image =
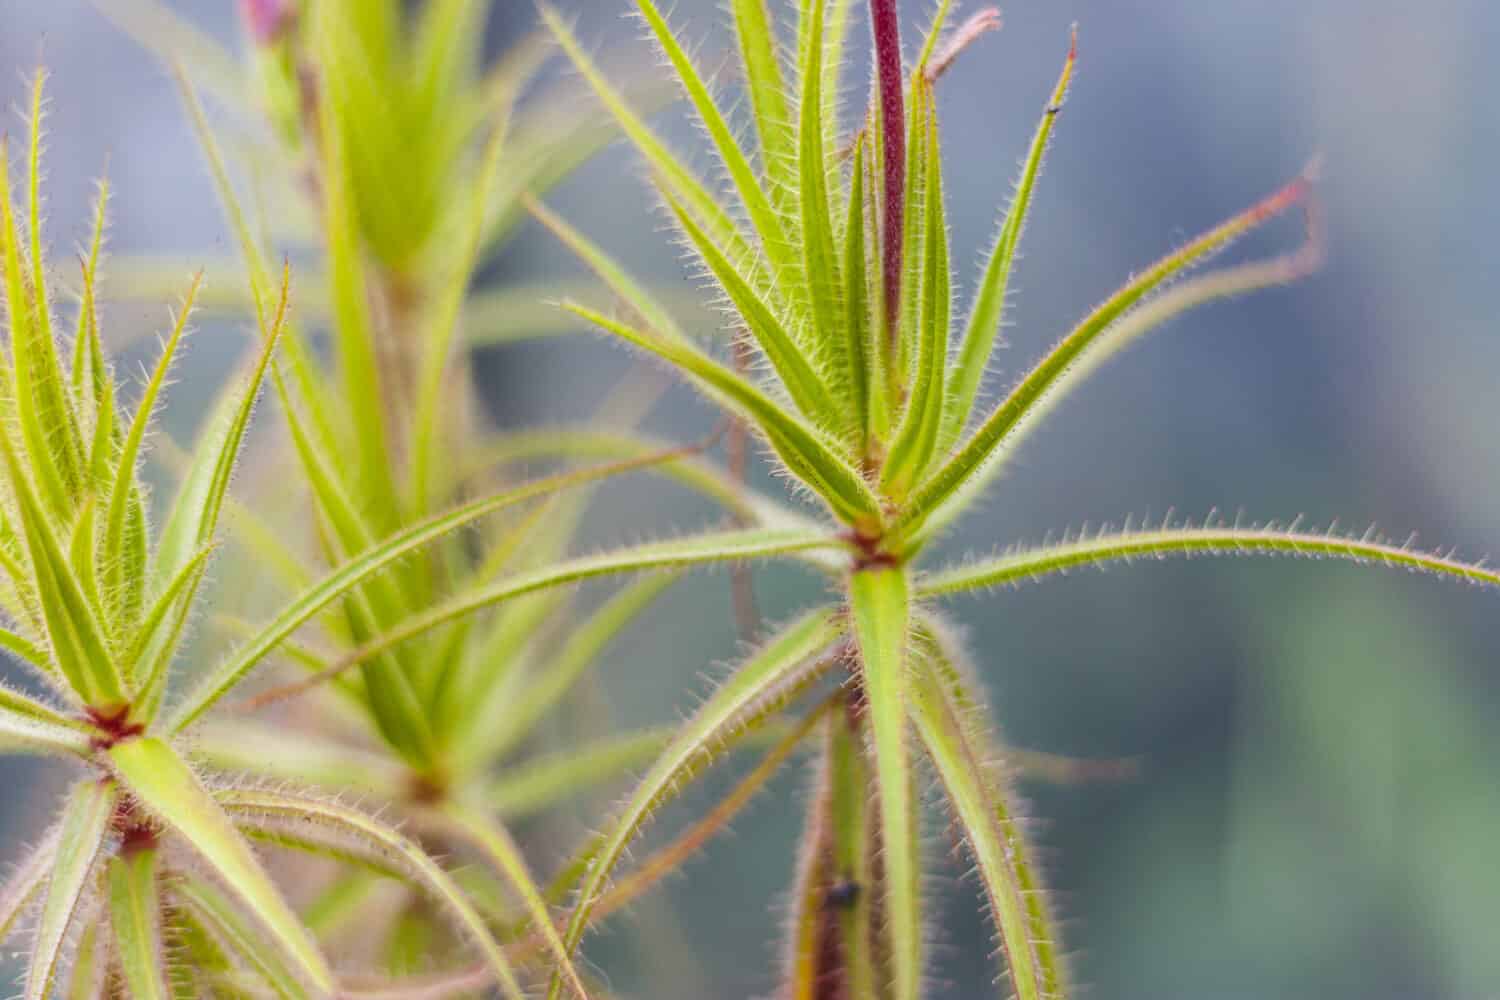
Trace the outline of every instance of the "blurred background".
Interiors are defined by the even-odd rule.
[[[1058,412],[944,552],[952,556],[1129,515],[1233,513],[1380,529],[1474,557],[1500,550],[1500,356],[1493,235],[1500,226],[1500,66],[1491,57],[1500,8],[1479,0],[1033,1],[1004,7],[1005,28],[968,51],[939,88],[954,257],[973,276],[1065,50],[1069,23],[1080,22],[1080,69],[1027,230],[998,389],[1134,269],[1277,186],[1320,152],[1331,242],[1326,270],[1302,284],[1196,312],[1117,360]],[[1025,788],[1085,995],[1103,998],[1453,998],[1500,998],[1500,733],[1500,595],[1391,572],[1305,562],[1198,561],[1117,568],[954,604],[1009,743],[1068,755],[1140,759],[1138,780]],[[116,194],[111,244],[117,253],[180,254],[183,273],[230,258],[233,248],[173,87],[162,68],[83,0],[0,0],[0,99],[17,103],[39,57],[50,69],[50,231],[58,255],[86,236],[92,180],[107,164]],[[652,900],[593,940],[590,957],[623,996],[664,1000],[771,995],[781,962],[779,932],[808,776],[790,767],[738,825]],[[615,718],[627,724],[675,718],[735,649],[726,576],[676,590],[621,647],[601,679]],[[587,335],[485,350],[480,389],[501,426],[583,416],[630,364],[617,347]],[[617,143],[559,188],[548,201],[655,281],[691,288],[629,151]],[[974,882],[934,816],[930,852],[947,863],[931,908],[938,941],[933,997],[993,997],[991,947]],[[691,499],[638,483],[615,491],[619,522],[593,526],[597,542],[701,525],[714,516]],[[168,417],[188,428],[244,340],[240,324],[205,323]],[[649,70],[651,55],[621,0],[559,0],[594,47]],[[0,844],[37,835],[54,776],[6,761]],[[530,282],[577,270],[547,235],[533,231],[487,267],[493,281]],[[718,2],[678,0],[675,23],[711,63],[729,44]],[[782,617],[818,596],[816,580],[774,568],[756,574],[763,612]],[[672,391],[651,426],[683,440],[700,435],[716,418],[686,390]],[[238,48],[233,4],[176,1],[184,17]],[[496,50],[535,26],[530,3],[499,0],[489,28]],[[662,829],[729,787],[734,765],[715,771]],[[116,304],[117,324],[161,324],[162,304]],[[668,109],[661,127],[706,164],[694,134]],[[862,106],[869,71],[855,59],[845,76],[850,106]],[[1300,236],[1291,222],[1246,250],[1289,245]],[[908,45],[929,4],[908,3]]]

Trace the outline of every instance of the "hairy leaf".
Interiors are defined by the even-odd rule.
[[[581,886],[563,938],[570,952],[578,947],[614,869],[637,834],[674,785],[690,777],[714,758],[719,743],[728,733],[751,725],[783,705],[815,675],[818,660],[839,637],[840,627],[827,612],[815,612],[790,625],[741,666],[708,698],[652,767],[603,836]],[[548,995],[555,1000],[561,983],[555,975]]]
[[[449,876],[413,841],[359,812],[333,802],[278,792],[231,789],[217,793],[218,802],[241,826],[258,827],[286,837],[285,843],[315,845],[324,843],[340,852],[372,854],[384,859],[395,870],[422,887],[459,924],[481,952],[489,968],[510,998],[524,998],[510,963],[480,916]]]
[[[1397,568],[1491,586],[1500,586],[1500,573],[1480,564],[1463,562],[1443,553],[1430,553],[1384,541],[1371,534],[1361,537],[1299,531],[1275,526],[1243,527],[1210,524],[1203,527],[1167,527],[1157,530],[1107,532],[1070,542],[1018,550],[1010,554],[930,574],[920,578],[917,589],[920,596],[934,596],[1031,581],[1064,573],[1075,567],[1174,556],[1280,555],[1320,559],[1329,558]]]
[[[109,906],[117,953],[126,986],[132,1000],[172,1000],[166,964],[167,958],[163,942],[161,903],[158,889],[157,850],[148,847],[111,860],[109,867]]]
[[[131,794],[147,811],[183,838],[258,920],[306,980],[324,993],[333,991],[332,975],[316,946],[227,817],[176,752],[161,739],[144,737],[121,741],[108,751],[110,760]]]
[[[911,626],[909,583],[904,570],[897,568],[870,568],[854,573],[849,589],[854,634],[859,647],[864,696],[868,705],[887,896],[885,908],[892,958],[894,1000],[916,1000],[920,992],[923,947],[920,899],[918,813],[907,736],[907,704],[909,696],[909,630]]]
[[[974,406],[978,391],[1002,325],[1011,274],[1020,240],[1029,212],[1036,184],[1058,114],[1062,109],[1071,81],[1076,58],[1076,33],[1075,29],[1063,68],[1032,139],[1012,199],[986,263],[967,323],[953,373],[952,391],[948,400],[939,447],[945,453],[958,438]]]
[[[54,988],[67,944],[68,932],[83,906],[93,867],[103,848],[115,802],[115,786],[111,781],[85,780],[74,787],[63,809],[57,852],[52,861],[45,900],[37,926],[27,970],[25,1000],[45,1000]]]

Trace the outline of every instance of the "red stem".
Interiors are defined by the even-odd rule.
[[[869,0],[875,53],[881,128],[883,139],[882,159],[883,177],[882,270],[884,283],[887,332],[894,329],[901,295],[900,286],[903,244],[906,128],[903,93],[903,74],[896,0]]]

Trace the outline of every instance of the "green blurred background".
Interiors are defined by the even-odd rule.
[[[1276,186],[1321,152],[1331,237],[1329,266],[1309,282],[1191,315],[1115,363],[1055,415],[962,533],[943,544],[954,555],[1146,512],[1200,518],[1212,509],[1381,529],[1476,556],[1500,549],[1500,398],[1493,234],[1500,225],[1500,68],[1492,58],[1500,7],[1475,0],[1267,0],[1033,0],[1004,8],[1005,28],[966,55],[940,87],[954,260],[973,261],[989,236],[1076,19],[1081,27],[1081,67],[1027,231],[1004,366],[1011,376],[1132,270]],[[1500,998],[1499,716],[1500,595],[1345,564],[1197,562],[1122,567],[955,604],[1010,743],[1070,755],[1141,758],[1139,780],[1065,787],[1025,784],[1085,995],[1113,1000]],[[183,273],[232,251],[193,141],[166,74],[82,0],[0,0],[0,97],[16,102],[38,57],[52,69],[49,192],[54,250],[65,255],[86,232],[91,179],[108,162],[116,193],[112,243],[116,251],[182,254]],[[808,776],[791,767],[725,839],[592,945],[591,958],[624,996],[665,1000],[772,995],[781,961],[778,937]],[[723,574],[678,589],[625,642],[604,669],[602,698],[624,724],[673,719],[736,650]],[[485,352],[479,366],[483,393],[503,426],[582,415],[630,363],[617,347],[583,336]],[[564,185],[549,201],[657,281],[691,287],[628,150],[617,144]],[[935,997],[993,997],[991,949],[974,884],[939,817],[930,824],[932,857],[950,859],[934,889]],[[593,543],[691,527],[714,517],[689,497],[636,483],[613,490],[612,517],[592,526]],[[238,326],[207,324],[174,395],[170,420],[188,427],[242,341]],[[565,0],[586,40],[642,68],[652,64],[624,0]],[[6,761],[0,838],[36,836],[56,776]],[[532,232],[488,267],[492,280],[531,281],[577,270],[547,236]],[[680,0],[675,21],[711,61],[729,44],[717,2]],[[782,617],[816,596],[817,582],[788,570],[757,573],[764,612]],[[683,438],[699,435],[715,415],[680,389],[654,415],[653,428]],[[495,48],[521,36],[535,20],[526,0],[499,0],[490,27]],[[179,1],[173,6],[227,42],[236,35],[232,4]],[[719,770],[655,828],[658,837],[732,781],[737,765]],[[544,860],[587,822],[567,815],[527,831]],[[160,305],[125,304],[110,317],[123,327],[162,322]],[[662,127],[706,164],[694,134],[668,110]],[[856,60],[847,75],[850,104],[862,103],[868,70]],[[1296,241],[1292,223],[1249,250]],[[928,5],[907,4],[913,29]]]

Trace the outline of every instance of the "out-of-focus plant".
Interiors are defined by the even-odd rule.
[[[150,997],[228,995],[332,996],[338,987],[314,938],[266,875],[246,837],[340,858],[356,858],[420,889],[484,957],[486,977],[519,998],[521,973],[474,902],[412,839],[332,799],[199,779],[181,735],[305,624],[394,566],[489,514],[657,460],[656,456],[567,472],[464,503],[359,546],[321,575],[304,581],[285,605],[180,697],[169,697],[168,680],[184,646],[189,618],[204,611],[199,589],[218,540],[219,522],[259,388],[267,373],[287,393],[272,357],[287,328],[287,279],[260,287],[262,341],[247,374],[225,398],[191,454],[175,501],[153,542],[139,464],[200,283],[195,278],[133,412],[125,410],[101,344],[94,286],[105,227],[106,188],[101,184],[92,240],[82,260],[82,294],[68,357],[43,252],[40,182],[42,91],[40,74],[33,92],[24,220],[14,206],[6,147],[0,144],[0,255],[8,348],[0,358],[0,605],[5,621],[0,644],[47,692],[43,698],[7,688],[0,692],[0,747],[75,760],[87,771],[66,798],[61,818],[0,891],[0,930],[8,934],[32,909],[37,912],[25,996],[52,996],[72,954],[72,995]],[[584,989],[553,933],[551,952],[580,996]]]
[[[718,502],[743,522],[791,518],[685,450],[665,448],[629,431],[653,394],[622,390],[597,413],[598,426],[488,436],[467,413],[470,372],[460,339],[471,280],[487,246],[512,223],[521,187],[547,184],[558,161],[506,131],[515,92],[544,47],[532,42],[505,71],[483,81],[476,70],[480,3],[438,0],[409,15],[396,3],[318,0],[301,6],[250,3],[243,6],[269,96],[296,89],[295,101],[267,100],[288,149],[297,149],[321,235],[332,357],[326,366],[296,323],[285,334],[287,378],[276,381],[293,459],[305,475],[317,552],[309,559],[284,540],[306,526],[280,524],[242,507],[236,520],[248,553],[292,593],[314,575],[313,563],[337,564],[483,488],[497,489],[521,462],[612,459],[611,473],[651,464]],[[418,824],[429,843],[482,860],[491,877],[471,876],[469,886],[504,930],[550,934],[560,953],[549,904],[504,825],[644,765],[667,740],[662,728],[607,735],[547,756],[518,760],[538,730],[564,703],[604,650],[673,581],[669,573],[634,583],[584,617],[561,589],[538,594],[486,616],[472,616],[343,673],[352,651],[443,597],[553,562],[567,553],[590,498],[580,491],[545,499],[454,536],[350,590],[335,614],[321,618],[326,642],[287,644],[280,650],[309,676],[262,693],[242,706],[254,710],[326,685],[336,698],[290,724],[232,717],[205,728],[195,746],[201,758],[225,770],[272,776],[335,791],[358,790]],[[452,948],[451,922],[423,898],[404,894],[392,906],[371,908],[377,881],[364,863],[350,867],[312,908],[328,929],[354,914],[389,916],[388,973],[441,960]],[[183,93],[242,252],[251,308],[263,313],[271,291],[266,252],[232,187],[226,158],[184,73]],[[615,130],[598,121],[555,153],[565,159]],[[586,108],[565,121],[598,119]]]
[[[527,35],[487,64],[482,48],[492,4],[485,0],[434,0],[412,5],[393,0],[241,0],[238,5],[247,57],[237,57],[159,0],[99,0],[99,10],[228,110],[234,165],[255,179],[262,227],[295,246],[321,242],[321,183],[330,143],[344,150],[345,182],[356,227],[373,263],[371,287],[397,338],[382,347],[384,374],[398,387],[426,350],[421,319],[432,307],[431,296],[462,263],[474,203],[459,195],[480,185],[486,144],[497,144],[502,161],[481,211],[481,259],[509,243],[525,216],[522,196],[546,191],[617,136],[608,118],[591,106],[574,80],[549,80],[545,71],[551,46],[544,32]],[[463,302],[465,335],[474,343],[490,344],[568,331],[576,326],[540,303],[556,290],[551,286],[504,284],[478,289]],[[165,294],[172,265],[153,258],[123,258],[112,266],[111,294],[148,298]],[[202,308],[244,312],[246,280],[230,280],[207,289]],[[326,316],[338,306],[325,295],[325,280],[299,281],[299,314]],[[654,103],[657,86],[644,82],[631,88],[644,100]],[[323,122],[318,109],[325,94],[330,114]]]

